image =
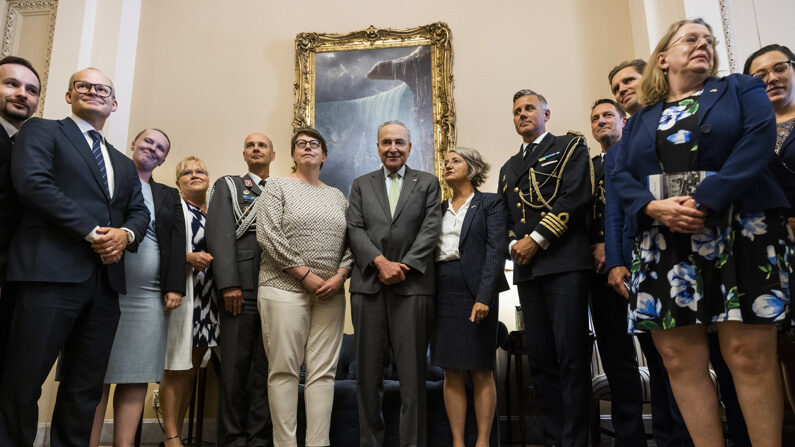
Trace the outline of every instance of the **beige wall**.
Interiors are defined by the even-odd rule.
[[[297,12],[294,3],[269,1],[235,2],[173,0],[166,2],[143,2],[129,133],[130,137],[143,127],[154,126],[164,129],[173,141],[172,153],[156,175],[159,180],[172,183],[174,166],[179,159],[191,153],[205,159],[214,178],[222,174],[245,172],[241,156],[243,136],[254,130],[264,131],[272,137],[278,154],[272,174],[284,175],[288,172],[294,83],[294,38],[297,33],[307,31],[344,33],[369,26],[403,28],[445,20],[453,32],[455,95],[457,114],[458,143],[480,149],[496,169],[517,149],[520,141],[513,128],[510,111],[512,94],[521,87],[540,90],[549,100],[552,113],[549,130],[560,133],[572,128],[590,134],[587,117],[592,100],[609,94],[605,73],[619,60],[634,57],[627,0],[599,1],[557,1],[553,6],[543,1],[499,1],[489,2],[452,0],[422,1],[410,0],[400,3],[358,0],[339,2],[307,0]],[[495,174],[483,189],[496,189]]]

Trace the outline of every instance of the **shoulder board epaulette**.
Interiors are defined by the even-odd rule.
[[[573,130],[568,130],[567,133],[567,135],[579,136],[580,137],[585,138],[585,135],[581,132],[580,132]]]

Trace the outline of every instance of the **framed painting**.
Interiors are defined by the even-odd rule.
[[[354,178],[377,169],[382,165],[377,152],[377,127],[385,121],[398,120],[406,124],[410,130],[412,147],[407,163],[411,168],[433,173],[441,179],[446,151],[455,144],[455,112],[452,94],[452,53],[450,29],[445,23],[437,22],[429,25],[403,30],[373,28],[342,34],[301,33],[296,36],[296,100],[293,123],[294,130],[303,126],[315,127],[327,139],[329,155],[320,175],[323,182],[339,189],[347,196]]]

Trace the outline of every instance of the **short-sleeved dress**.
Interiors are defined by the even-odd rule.
[[[636,236],[633,253],[631,291],[629,307],[629,332],[643,332],[656,329],[667,329],[686,325],[732,321],[748,323],[778,323],[788,321],[789,301],[789,267],[792,244],[786,221],[779,211],[740,211],[727,216],[725,224],[709,224],[700,232],[693,234],[674,233],[668,227],[647,225]],[[690,97],[665,104],[657,132],[657,151],[663,172],[667,174],[695,170],[699,143],[695,140],[700,92]]]

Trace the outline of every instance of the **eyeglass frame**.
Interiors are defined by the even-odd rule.
[[[795,65],[795,60],[778,61],[772,66],[772,70],[759,70],[749,75],[758,79],[764,81],[771,72],[776,72],[776,74],[786,76],[789,71],[792,70]],[[787,68],[779,73],[776,71],[776,67],[781,65],[782,63]],[[758,73],[763,72],[761,76]]]
[[[691,48],[697,46],[701,39],[704,39],[708,45],[714,49],[718,45],[719,41],[715,35],[711,34],[708,36],[700,35],[690,32],[692,33],[687,33],[681,36],[665,48],[664,52],[677,45],[685,45]],[[693,43],[679,42],[684,38],[685,38],[689,36],[696,36],[697,40]],[[712,43],[709,42],[708,38],[712,38]]]
[[[295,146],[300,149],[304,149],[308,143],[311,149],[317,149],[322,147],[322,145],[320,141],[316,139],[307,140],[305,139],[297,139],[295,143]]]
[[[111,97],[113,95],[114,89],[113,87],[105,84],[97,83],[92,83],[85,81],[79,80],[75,80],[72,84],[72,89],[76,92],[82,94],[89,94],[93,88],[95,93],[98,97],[105,98]],[[97,90],[97,86],[105,87],[105,88],[109,89],[109,93],[107,95],[103,95]],[[77,83],[85,84],[89,86],[87,90],[84,92],[79,91],[77,87]]]

